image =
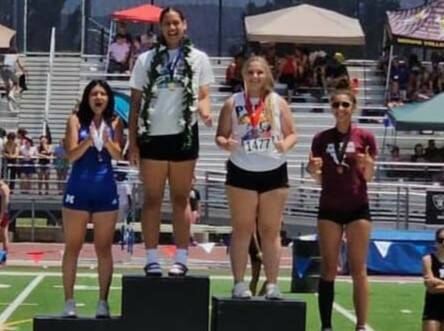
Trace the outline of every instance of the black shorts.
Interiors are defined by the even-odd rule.
[[[341,211],[333,210],[319,209],[318,214],[318,220],[329,220],[341,225],[346,225],[360,219],[364,219],[370,221],[371,221],[371,216],[369,207],[368,203],[356,209],[351,211]]]
[[[192,142],[190,148],[184,149],[183,147],[184,137],[184,133],[175,134],[171,135],[151,136],[149,141],[145,142],[139,142],[140,159],[147,159],[169,161],[184,161],[197,159],[199,154],[199,138],[198,125],[197,123],[192,126]]]
[[[263,193],[280,188],[289,188],[288,180],[287,162],[277,168],[269,171],[255,172],[244,170],[238,167],[229,160],[227,163],[227,172],[225,184],[234,187],[255,191],[259,193]]]
[[[423,313],[422,320],[444,321],[444,311],[443,307],[444,303],[444,294],[434,294],[426,293],[425,303]]]

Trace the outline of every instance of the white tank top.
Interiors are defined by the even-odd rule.
[[[245,94],[242,92],[233,95],[234,105],[232,112],[232,133],[233,137],[238,143],[237,147],[230,155],[230,161],[240,168],[248,171],[259,172],[272,170],[277,168],[286,162],[286,155],[277,151],[273,141],[284,139],[281,127],[280,118],[279,97],[276,93],[272,92],[272,115],[274,124],[272,128],[271,123],[267,120],[265,110],[261,114],[258,125],[254,127],[250,124],[250,120],[245,105]],[[251,102],[254,108],[259,102],[259,98],[251,98]]]

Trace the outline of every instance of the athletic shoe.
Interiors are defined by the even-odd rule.
[[[110,317],[109,306],[106,300],[99,300],[97,304],[96,314],[96,318],[108,318]]]
[[[282,299],[282,295],[277,285],[278,284],[268,283],[266,286],[265,299],[270,300],[280,300]]]
[[[146,276],[151,277],[160,277],[162,276],[162,272],[160,264],[156,262],[154,262],[152,263],[146,264],[144,268],[145,274]]]
[[[168,274],[170,277],[183,277],[187,275],[188,270],[187,266],[179,262],[175,262],[169,271]]]
[[[321,331],[332,331],[332,328],[322,328]]]
[[[237,283],[236,283],[232,291],[232,298],[239,299],[251,299],[252,295],[252,293],[245,282],[239,282]]]
[[[61,317],[72,318],[76,318],[77,316],[75,301],[72,299],[70,299],[65,302],[65,303],[63,311],[61,315]]]

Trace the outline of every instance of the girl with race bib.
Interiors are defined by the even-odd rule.
[[[273,91],[273,80],[271,70],[263,57],[253,56],[246,61],[242,70],[245,92],[236,93],[225,102],[220,115],[216,138],[217,145],[231,153],[227,165],[226,190],[230,209],[232,226],[233,227],[230,252],[234,281],[233,298],[251,299],[252,294],[244,280],[245,269],[247,265],[249,244],[257,221],[257,229],[261,237],[263,260],[267,283],[266,299],[280,299],[281,295],[277,283],[281,247],[280,234],[282,213],[288,196],[288,180],[286,156],[287,151],[295,145],[297,139],[291,112],[285,100]]]

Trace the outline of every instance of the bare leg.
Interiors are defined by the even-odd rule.
[[[140,173],[143,182],[144,192],[144,203],[141,218],[143,235],[146,249],[153,249],[157,247],[159,239],[161,208],[166,180],[168,172],[168,161],[145,160],[141,160]]]
[[[94,213],[92,216],[92,221],[94,224],[94,243],[98,261],[99,287],[100,288],[99,299],[107,301],[108,297],[109,289],[112,279],[113,269],[112,246],[113,239],[117,217],[117,211],[106,212]]]
[[[261,239],[261,245],[263,256],[264,269],[268,283],[276,284],[278,275],[281,251],[281,245],[280,234],[282,218],[282,214],[288,195],[288,188],[282,188],[266,192],[259,195],[259,207],[258,228]]]
[[[230,209],[232,228],[230,255],[233,275],[235,283],[244,281],[245,271],[248,259],[248,248],[254,229],[257,215],[258,199],[258,194],[254,191],[247,190],[229,186],[227,186],[227,196]]]
[[[425,331],[441,331],[443,330],[442,326],[440,329],[440,324],[442,324],[438,321],[430,320],[424,320],[422,324],[422,330]]]
[[[353,282],[353,299],[356,312],[358,326],[363,326],[366,324],[368,315],[368,298],[369,292],[367,276],[366,263],[368,249],[368,245],[371,229],[371,223],[366,220],[357,220],[347,225],[346,229],[346,233],[350,271]]]
[[[6,227],[0,227],[0,233],[2,237],[3,246],[3,250],[7,253],[8,252],[9,244],[8,227],[8,225],[4,226]]]
[[[80,251],[84,241],[86,230],[86,226],[90,216],[88,212],[69,209],[67,208],[62,208],[62,214],[64,230],[65,244],[63,259],[62,263],[63,281],[65,300],[73,299],[73,290],[76,277],[77,266],[77,262]]]
[[[187,249],[189,245],[190,231],[190,220],[186,216],[186,209],[188,204],[195,164],[195,160],[190,161],[176,162],[169,162],[168,173],[168,177],[170,188],[170,194],[173,210],[173,227],[176,246],[181,249]]]

